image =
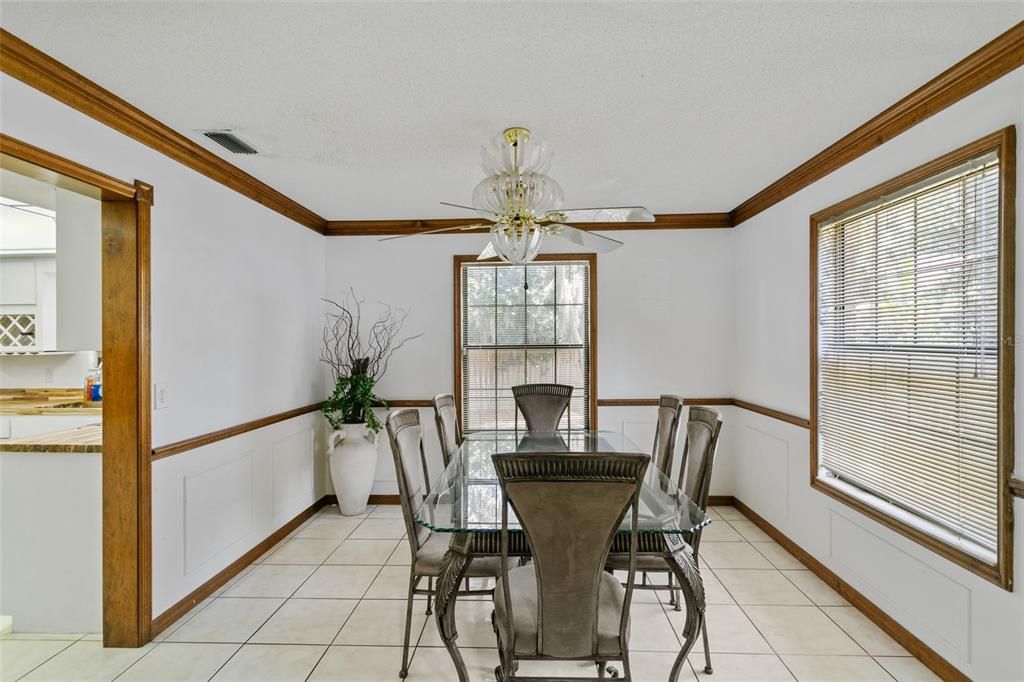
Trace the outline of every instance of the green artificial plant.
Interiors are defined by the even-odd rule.
[[[324,403],[321,410],[333,428],[338,429],[344,425],[365,423],[373,432],[378,432],[383,426],[372,409],[376,406],[388,407],[374,392],[377,382],[384,376],[393,353],[420,334],[398,340],[399,334],[409,313],[381,303],[383,310],[369,327],[365,344],[361,333],[362,303],[352,291],[343,304],[324,299],[332,308],[327,312],[323,338],[322,361],[331,367],[334,380],[334,388],[331,395]]]

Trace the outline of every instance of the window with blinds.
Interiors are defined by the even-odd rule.
[[[817,459],[819,480],[871,496],[920,529],[991,564],[996,563],[1000,518],[999,440],[1000,164],[996,151],[975,158],[816,225],[817,275]]]
[[[559,383],[572,385],[574,389],[569,408],[560,424],[561,428],[590,428],[591,298],[591,264],[584,260],[539,260],[524,265],[463,261],[458,269],[460,302],[461,407],[463,431],[524,428],[525,423],[515,404],[510,387],[524,383]]]

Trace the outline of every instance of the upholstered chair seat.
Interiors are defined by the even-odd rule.
[[[431,533],[419,547],[417,553],[415,567],[416,574],[435,577],[439,575],[443,557],[448,550],[451,537],[451,533]],[[465,578],[494,577],[500,574],[501,559],[497,557],[481,557],[473,560],[466,569]]]
[[[554,453],[496,453],[492,458],[503,493],[501,543],[501,557],[508,559],[510,512],[515,514],[535,562],[514,569],[505,563],[495,588],[493,620],[501,663],[495,671],[498,682],[512,682],[520,659],[594,661],[602,678],[609,661],[621,661],[625,681],[633,682],[629,661],[629,613],[636,569],[629,567],[625,586],[603,569],[612,541],[625,528],[629,528],[629,559],[636,560],[640,487],[651,457],[643,454],[611,453],[568,454]],[[560,677],[526,677],[532,680],[564,680]]]
[[[538,628],[537,616],[538,610],[537,580],[534,564],[508,570],[509,594],[514,607],[512,615],[514,638],[508,631],[508,612],[500,577],[495,590],[495,619],[502,641],[514,641],[514,653],[519,656],[537,656]],[[599,577],[597,636],[598,654],[614,658],[621,656],[624,648],[628,650],[629,631],[628,616],[624,642],[620,643],[619,632],[625,597],[625,589],[613,575],[601,573]],[[575,630],[588,625],[582,617],[579,623],[567,623],[565,627]]]
[[[391,447],[411,560],[402,659],[399,677],[404,679],[408,674],[412,616],[415,595],[426,595],[426,614],[431,615],[431,601],[435,592],[434,579],[439,576],[442,559],[448,549],[451,536],[446,533],[435,533],[415,522],[415,513],[429,494],[429,476],[423,444],[419,412],[414,407],[392,411],[388,416],[385,423]],[[472,561],[466,577],[497,577],[501,571],[501,561],[497,559]],[[492,594],[489,589],[462,589],[458,594]],[[428,583],[425,589],[420,585],[423,578]]]

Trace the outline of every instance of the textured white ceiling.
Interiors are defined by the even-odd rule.
[[[477,162],[480,142],[511,124],[527,125],[555,147],[552,175],[563,185],[569,206],[642,204],[659,213],[728,210],[867,119],[1024,18],[1024,2],[826,2],[664,3],[383,2],[5,2],[0,23],[14,33],[329,219],[439,217],[459,215],[435,203],[440,200],[466,203],[481,174]],[[228,154],[193,131],[206,128],[230,128],[262,152],[253,158]]]

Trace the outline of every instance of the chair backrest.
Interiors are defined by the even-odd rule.
[[[438,435],[445,467],[447,466],[458,447],[462,442],[462,433],[458,422],[456,406],[454,396],[450,394],[441,394],[434,397],[433,402]]]
[[[513,605],[508,584],[508,514],[510,505],[524,531],[534,560],[537,584],[537,651],[539,655],[560,658],[590,657],[598,654],[598,624],[600,584],[610,546],[627,512],[632,509],[629,550],[629,571],[623,611],[619,616],[619,643],[625,641],[635,571],[638,513],[637,503],[642,480],[651,458],[643,454],[508,453],[494,455],[492,459],[503,491],[501,543],[504,599],[511,622]]]
[[[659,402],[658,416],[652,455],[652,459],[658,470],[670,478],[672,474],[673,461],[683,404],[682,398],[674,395],[661,395]]]
[[[690,407],[687,423],[687,431],[683,454],[683,461],[680,469],[679,486],[691,501],[706,511],[710,484],[718,441],[723,421],[721,414],[715,410],[703,407]]]
[[[560,384],[545,383],[512,386],[512,392],[519,410],[524,415],[527,431],[544,432],[553,432],[558,429],[558,425],[569,404],[573,390],[572,386]]]
[[[414,514],[429,493],[429,487],[426,460],[422,445],[422,430],[418,410],[413,407],[391,411],[388,415],[385,423],[394,460],[400,499],[413,561],[415,565],[418,549],[430,534],[428,529],[415,523]]]

